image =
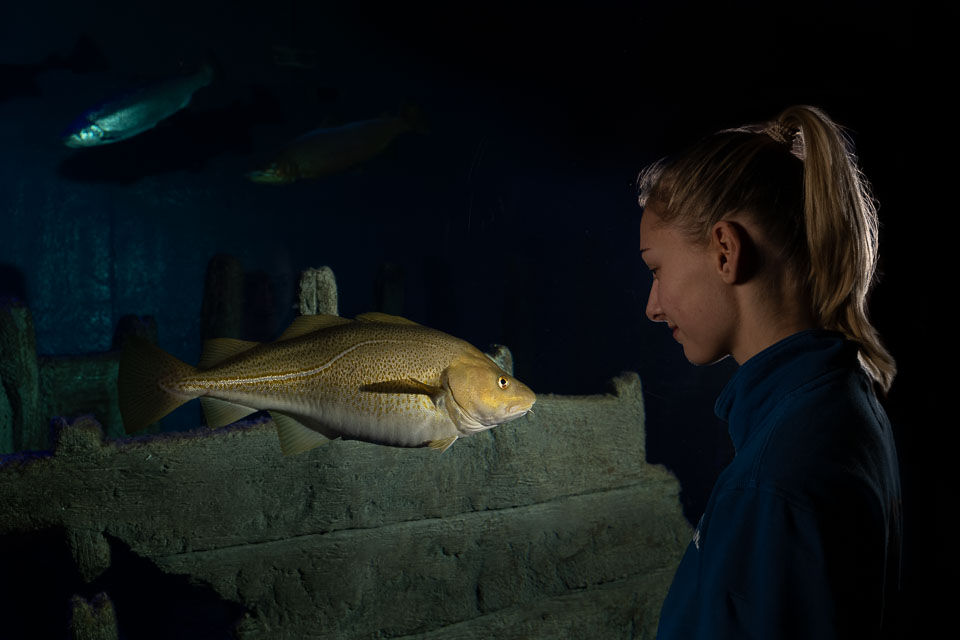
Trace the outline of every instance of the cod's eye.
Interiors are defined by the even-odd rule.
[[[500,376],[498,380],[498,383],[501,389],[506,389],[509,385],[509,380],[504,376]]]

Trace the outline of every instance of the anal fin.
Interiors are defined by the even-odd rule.
[[[284,455],[294,455],[314,448],[321,445],[329,443],[330,439],[319,433],[305,426],[293,418],[277,411],[270,411],[270,415],[277,427],[281,449]]]
[[[258,411],[258,409],[248,407],[211,397],[201,397],[200,399],[207,425],[212,428],[218,428],[232,423],[242,419]]]

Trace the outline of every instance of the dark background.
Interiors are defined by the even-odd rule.
[[[916,9],[861,2],[777,5],[676,2],[468,3],[331,3],[279,1],[272,2],[74,3],[11,5],[0,29],[0,61],[5,78],[0,101],[0,291],[25,298],[34,310],[39,352],[57,355],[107,350],[117,318],[133,312],[157,317],[161,346],[190,363],[198,358],[203,271],[214,253],[231,253],[272,282],[274,295],[264,303],[275,336],[290,321],[298,271],[328,263],[339,278],[341,315],[349,317],[374,308],[378,267],[386,261],[404,272],[404,315],[482,346],[499,342],[512,347],[518,376],[539,393],[587,394],[605,391],[607,380],[625,369],[639,372],[645,390],[649,462],[664,464],[681,478],[685,516],[696,522],[715,479],[733,454],[724,425],[713,416],[713,401],[736,367],[730,360],[711,367],[691,367],[665,329],[643,316],[650,279],[637,254],[636,175],[646,164],[717,129],[769,118],[791,103],[817,104],[848,129],[881,208],[881,269],[870,312],[901,369],[887,402],[901,456],[906,522],[905,588],[910,597],[905,627],[933,614],[924,584],[933,554],[936,474],[920,424],[933,399],[922,358],[931,274],[920,275],[930,244],[917,220],[917,124],[927,86],[918,78],[935,62],[920,52],[924,37]],[[243,174],[284,142],[313,128],[394,113],[404,104],[415,104],[427,115],[429,134],[404,134],[391,148],[359,169],[312,183],[273,188],[244,181]],[[204,59],[212,60],[218,75],[189,108],[137,138],[98,149],[72,150],[61,146],[58,135],[77,114],[128,85],[189,70]],[[170,429],[197,425],[199,411],[186,407],[169,419]],[[64,62],[79,42],[91,45],[72,67]],[[302,66],[289,66],[277,47],[294,50]]]

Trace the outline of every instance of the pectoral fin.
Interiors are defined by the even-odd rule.
[[[359,387],[360,391],[379,393],[404,394],[420,394],[429,396],[436,402],[439,398],[443,397],[446,392],[443,387],[429,385],[412,378],[408,378],[404,380],[392,380],[366,384]]]
[[[330,439],[315,431],[310,429],[291,417],[276,411],[270,411],[270,415],[277,427],[281,449],[284,455],[294,455],[314,448],[321,445],[329,443]]]
[[[448,449],[458,438],[459,436],[455,435],[445,438],[431,441],[427,444],[431,449],[438,450],[442,453]]]

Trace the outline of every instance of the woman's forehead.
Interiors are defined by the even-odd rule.
[[[648,207],[642,213],[639,228],[640,239],[643,246],[649,248],[648,243],[655,242],[663,233],[668,227],[663,221],[656,211]]]

